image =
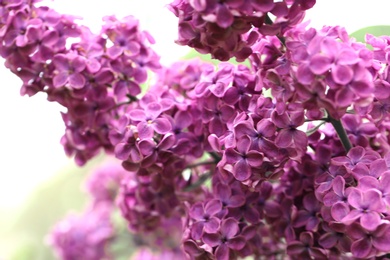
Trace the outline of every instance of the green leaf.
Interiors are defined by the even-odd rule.
[[[371,26],[360,29],[350,34],[350,36],[356,38],[357,41],[360,42],[365,42],[365,35],[367,34],[371,34],[375,36],[390,35],[390,25],[378,25],[376,26]]]
[[[212,58],[210,54],[201,54],[195,50],[193,48],[189,53],[182,58],[183,60],[187,60],[195,58],[197,58],[197,57],[204,61],[209,62],[217,66],[221,61]],[[243,62],[237,62],[235,58],[231,58],[228,62],[234,64],[239,64],[241,63],[247,66],[250,66],[250,64],[248,60],[246,60]]]

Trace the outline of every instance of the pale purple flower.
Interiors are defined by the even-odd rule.
[[[348,198],[348,203],[352,206],[352,210],[343,218],[342,217],[341,222],[348,225],[359,219],[360,221],[360,225],[365,229],[369,231],[375,230],[381,223],[381,213],[386,211],[385,205],[381,198],[381,193],[375,189],[371,189],[364,191],[355,188],[350,191]]]
[[[214,254],[217,259],[226,260],[230,259],[229,255],[231,251],[239,250],[243,248],[246,242],[243,236],[239,235],[240,231],[238,223],[235,219],[231,218],[226,218],[228,219],[223,220],[220,227],[219,232],[211,233],[204,233],[202,237],[203,242],[207,244],[212,247],[215,247],[215,252]]]

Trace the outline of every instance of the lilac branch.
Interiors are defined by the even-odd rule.
[[[330,122],[336,131],[339,138],[346,152],[348,153],[348,152],[352,147],[352,145],[349,139],[345,129],[343,126],[341,121],[335,119],[329,115],[328,117]]]

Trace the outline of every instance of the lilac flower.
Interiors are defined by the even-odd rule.
[[[319,239],[319,243],[322,247],[326,249],[330,249],[336,247],[341,249],[341,251],[346,252],[350,251],[350,247],[352,242],[350,237],[346,235],[347,226],[341,223],[335,222],[329,222],[331,223],[323,222],[322,227],[326,233],[322,234]]]
[[[220,224],[220,220],[216,216],[222,209],[222,203],[218,200],[214,199],[208,201],[205,203],[197,203],[192,206],[189,212],[189,216],[194,220],[194,222],[191,227],[191,236],[195,241],[201,238],[204,232],[210,233],[214,233],[218,231]]]
[[[304,120],[302,112],[298,111],[290,112],[286,112],[282,114],[279,114],[275,111],[272,115],[272,120],[277,128],[281,128],[275,140],[276,145],[281,148],[293,148],[297,150],[298,156],[303,153],[306,149],[307,141],[307,137],[305,133],[296,128],[302,125]],[[292,157],[296,157],[293,154]]]
[[[240,181],[244,181],[250,178],[252,174],[252,167],[257,167],[261,165],[263,161],[263,154],[255,150],[250,150],[251,145],[251,141],[248,136],[244,136],[238,141],[236,149],[230,148],[226,149],[224,156],[226,159],[226,165],[223,166],[224,169],[232,173],[236,179]]]
[[[215,247],[215,251],[214,254],[217,259],[226,260],[230,259],[230,254],[237,250],[242,249],[245,245],[245,238],[239,234],[240,230],[237,221],[232,218],[228,218],[222,221],[221,226],[218,233],[217,232],[213,233],[204,233],[202,238],[203,242],[207,244],[212,247]]]
[[[347,225],[352,224],[356,220],[360,219],[360,225],[365,229],[369,231],[375,230],[381,223],[381,216],[380,214],[386,210],[385,206],[381,198],[381,193],[377,190],[371,189],[364,191],[355,188],[350,191],[348,198],[348,203],[354,208],[340,221]]]
[[[386,223],[382,223],[375,228],[375,229],[368,232],[356,223],[351,224],[347,229],[347,233],[346,234],[354,240],[351,246],[351,251],[354,257],[361,258],[370,258],[376,255],[380,255],[384,253],[388,253],[390,250],[390,225],[387,221]]]
[[[145,110],[137,109],[130,111],[129,117],[136,122],[138,122],[137,127],[139,136],[141,139],[148,138],[152,138],[154,134],[154,131],[160,134],[164,134],[169,132],[172,127],[169,120],[165,118],[160,116],[163,111],[163,107],[159,104],[154,102],[148,104],[145,108]]]
[[[321,206],[317,199],[315,198],[314,193],[307,193],[303,199],[303,207],[304,209],[299,210],[297,213],[296,219],[294,221],[294,227],[300,227],[305,226],[306,231],[310,231],[314,232],[317,231],[319,223],[320,223],[320,217],[319,217]]]
[[[86,67],[86,63],[85,58],[74,53],[69,53],[67,54],[59,54],[55,55],[53,59],[53,63],[56,68],[56,74],[53,79],[53,86],[57,88],[65,86],[76,89],[79,89],[84,87],[86,81],[84,76],[82,73]]]
[[[323,198],[323,202],[325,206],[329,206],[330,207],[336,203],[338,202],[347,203],[348,196],[351,189],[352,188],[349,188],[345,189],[345,180],[342,176],[338,175],[333,179],[332,184],[332,190],[327,193],[326,194]]]
[[[365,191],[371,189],[375,189],[381,192],[381,197],[383,201],[387,206],[390,205],[390,171],[386,171],[381,173],[379,181],[378,179],[371,176],[365,176],[359,179],[358,185],[357,188],[362,189],[360,190]]]
[[[71,216],[57,224],[54,228],[50,236],[49,241],[50,245],[55,249],[56,253],[61,259],[66,260],[82,259],[89,260],[97,260],[108,257],[107,246],[113,237],[114,233],[113,227],[110,219],[111,207],[103,203],[95,206],[95,208],[89,210],[82,215],[78,216]]]
[[[14,44],[19,47],[23,47],[34,42],[29,38],[31,29],[39,29],[42,25],[42,20],[38,19],[39,18],[33,19],[25,12],[21,10],[15,13],[11,13],[10,17],[12,22],[8,30],[4,36],[4,42],[5,46],[10,46]]]
[[[302,232],[299,237],[299,240],[293,241],[288,243],[287,248],[287,253],[290,255],[294,255],[303,259],[313,259],[311,258],[320,259],[327,259],[326,251],[323,249],[319,247],[314,246],[314,237],[312,232],[309,232],[305,231],[307,232]]]
[[[86,182],[86,190],[90,193],[94,200],[94,203],[98,203],[102,201],[109,202],[114,202],[117,193],[120,185],[121,180],[130,173],[124,170],[122,166],[111,162],[100,167],[95,170],[88,178]]]

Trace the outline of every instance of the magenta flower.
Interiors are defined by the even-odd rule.
[[[220,220],[216,216],[222,209],[222,203],[218,200],[214,199],[208,201],[205,203],[197,203],[192,206],[189,212],[189,216],[194,220],[194,222],[191,227],[191,235],[194,240],[197,240],[201,238],[203,234],[203,232],[214,233],[218,231],[220,224]]]
[[[170,121],[166,118],[160,116],[163,111],[163,106],[156,102],[153,102],[146,105],[145,110],[138,109],[130,110],[129,117],[137,123],[138,134],[141,139],[148,138],[152,138],[155,132],[161,134],[165,134],[169,132],[172,128]]]
[[[231,251],[240,250],[244,247],[246,242],[244,237],[239,234],[240,230],[237,221],[232,218],[229,218],[222,221],[221,226],[218,233],[205,233],[202,238],[203,242],[207,244],[212,247],[215,247],[215,254],[214,252],[216,258],[222,260],[229,260]]]
[[[360,218],[360,223],[362,227],[369,231],[373,231],[380,225],[381,221],[381,213],[385,212],[386,208],[381,198],[381,194],[378,190],[372,189],[362,191],[354,187],[350,192],[348,196],[348,203],[354,208],[340,221],[347,225],[353,224],[352,223]]]
[[[80,56],[75,53],[71,53],[65,54],[59,54],[55,55],[53,59],[53,63],[56,69],[56,73],[53,79],[53,84],[55,88],[64,87],[62,86],[67,86],[74,89],[79,89],[83,88],[86,82],[85,76],[82,73],[86,67],[86,61],[84,57]]]
[[[315,247],[314,244],[314,237],[312,232],[302,232],[299,237],[299,240],[296,240],[288,243],[287,250],[288,255],[292,256],[296,256],[301,259],[327,259],[326,252],[325,250],[319,247]]]
[[[373,230],[369,232],[365,230],[359,225],[357,223],[353,223],[352,225],[347,228],[347,232],[346,234],[354,240],[351,246],[351,251],[354,257],[367,259],[375,256],[376,255],[381,255],[390,251],[390,224],[387,222],[379,225]]]
[[[255,150],[250,150],[251,144],[251,139],[247,136],[243,136],[237,143],[236,149],[230,148],[226,149],[224,155],[226,159],[226,165],[222,168],[231,172],[238,181],[244,181],[250,178],[252,174],[252,167],[258,167],[262,164],[263,160],[263,154]]]
[[[101,203],[86,212],[82,215],[78,216],[73,215],[63,220],[54,227],[49,242],[54,249],[57,255],[63,260],[85,259],[86,260],[99,260],[108,257],[107,246],[113,237],[114,235],[114,229],[110,219],[111,206],[104,203]]]

